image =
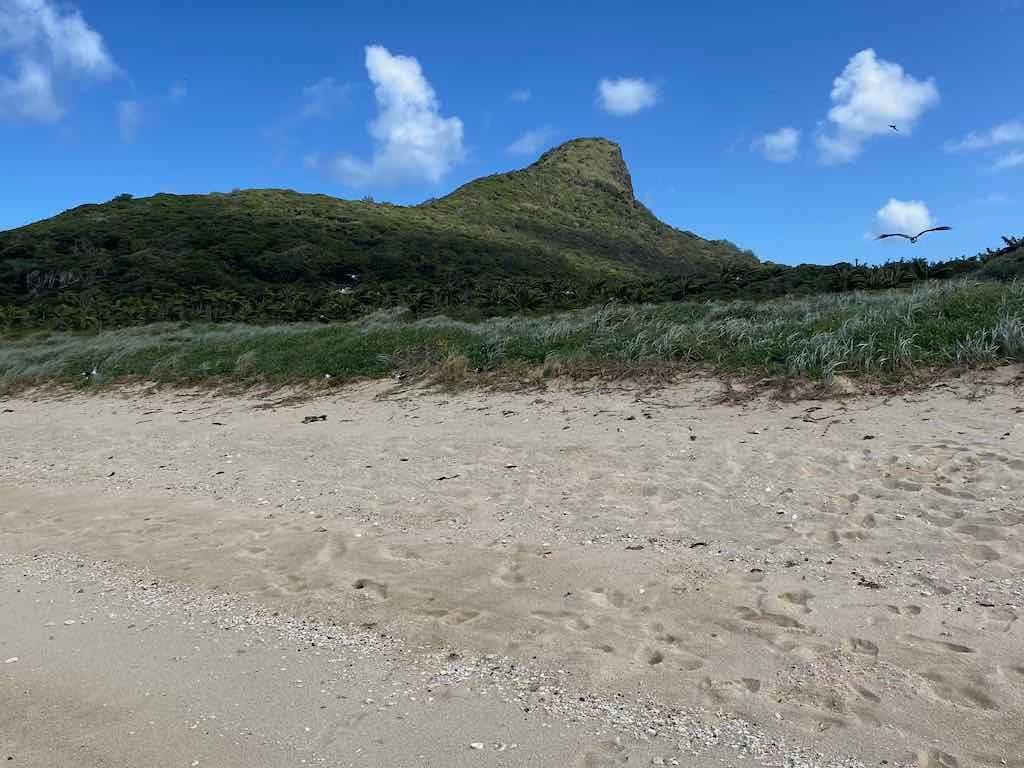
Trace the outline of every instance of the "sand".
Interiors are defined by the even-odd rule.
[[[911,394],[788,403],[764,395],[742,404],[718,402],[719,384],[701,378],[651,392],[632,386],[519,393],[390,391],[384,383],[351,387],[311,401],[150,391],[5,399],[0,409],[0,663],[0,724],[0,749],[13,765],[150,765],[258,765],[727,765],[1024,765],[1024,401],[1013,370],[951,381]],[[201,712],[218,717],[201,739],[191,727]]]

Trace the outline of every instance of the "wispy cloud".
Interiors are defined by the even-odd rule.
[[[331,116],[337,108],[346,102],[352,87],[349,83],[337,83],[333,77],[326,77],[313,84],[305,87],[303,91],[304,104],[300,113],[302,118],[323,118]]]
[[[184,82],[178,81],[172,85],[168,92],[168,97],[172,103],[176,104],[181,102],[188,96],[188,90],[187,86]]]
[[[991,160],[990,170],[999,171],[1017,167],[1024,164],[1024,151],[1018,149],[1006,150],[1009,146],[1024,144],[1024,120],[1017,119],[1000,123],[983,132],[972,131],[960,139],[947,141],[944,146],[946,153],[960,153],[983,152],[1003,148],[1006,154]]]
[[[521,104],[528,102],[532,99],[532,94],[531,90],[525,88],[521,88],[512,91],[507,98],[512,102]]]
[[[132,143],[136,138],[143,121],[143,110],[142,106],[138,101],[132,100],[120,101],[117,107],[117,111],[119,131],[122,142],[127,143]]]
[[[1019,167],[1024,165],[1024,150],[1015,150],[997,159],[993,165],[993,170],[1004,170]]]
[[[832,107],[827,116],[827,123],[817,136],[819,159],[823,164],[830,165],[850,162],[862,152],[864,144],[872,138],[881,135],[895,135],[889,126],[895,124],[902,135],[910,134],[925,111],[935,106],[939,100],[939,91],[933,79],[919,80],[906,73],[899,64],[878,58],[873,49],[865,49],[852,56],[843,71],[834,81],[831,93]]]
[[[784,127],[776,131],[760,136],[752,144],[752,149],[758,151],[769,161],[777,163],[789,163],[798,156],[801,133],[798,129],[790,127]]]
[[[523,134],[515,141],[507,147],[507,151],[512,154],[523,155],[534,155],[547,146],[555,134],[554,129],[549,126],[545,126],[541,128],[527,131]]]
[[[379,45],[366,46],[365,62],[369,77],[373,83],[379,113],[369,128],[376,147],[371,159],[363,160],[348,154],[337,155],[329,164],[332,172],[343,183],[356,187],[390,184],[407,180],[437,183],[466,156],[463,141],[463,122],[457,117],[441,116],[439,101],[433,88],[424,76],[418,60],[410,56],[396,55]]]
[[[101,35],[89,26],[77,10],[61,9],[47,0],[0,0],[0,64],[5,54],[10,68],[8,74],[0,74],[0,118],[5,117],[55,123],[63,117],[65,110],[58,99],[56,87],[58,79],[80,77],[103,79],[113,76],[117,69],[103,42]]]
[[[984,132],[971,132],[959,140],[951,140],[946,142],[944,146],[945,151],[950,153],[978,151],[1012,143],[1024,143],[1024,120],[1013,120],[999,124]]]
[[[628,116],[633,115],[644,109],[652,107],[657,103],[659,97],[657,86],[641,78],[629,78],[609,79],[605,78],[598,83],[598,102],[602,109],[611,114],[618,116]]]

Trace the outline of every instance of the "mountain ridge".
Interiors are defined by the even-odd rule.
[[[91,316],[82,306],[104,304],[103,317],[112,301],[138,308],[121,314],[143,321],[168,317],[187,319],[198,313],[231,317],[231,307],[274,304],[267,317],[303,318],[302,306],[331,306],[331,317],[348,317],[354,311],[324,299],[331,293],[370,295],[367,307],[414,300],[409,295],[445,286],[449,295],[466,297],[470,291],[506,291],[510,282],[550,295],[570,295],[583,284],[716,276],[732,267],[757,265],[756,257],[727,241],[706,239],[663,223],[635,198],[631,177],[619,146],[605,139],[582,138],[553,147],[525,168],[472,180],[443,197],[409,207],[278,189],[255,189],[200,195],[157,194],[139,199],[123,194],[105,203],[81,205],[50,218],[0,233],[0,303],[16,316],[51,317],[50,309],[81,318]],[[230,309],[213,313],[196,297],[213,295]]]

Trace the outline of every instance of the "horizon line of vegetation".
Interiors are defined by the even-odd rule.
[[[336,383],[401,374],[430,377],[451,384],[481,382],[505,375],[532,378],[626,374],[696,367],[723,374],[792,377],[830,382],[838,375],[889,381],[931,376],[941,371],[1024,360],[1024,283],[965,280],[921,282],[909,290],[836,293],[765,301],[721,300],[626,305],[613,301],[601,307],[560,312],[541,317],[505,316],[470,322],[444,317],[416,318],[408,309],[388,309],[345,323],[268,325],[167,323],[92,333],[37,331],[8,338],[0,348],[0,392],[46,383],[98,385],[132,379],[177,384],[254,384]]]
[[[493,316],[532,315],[590,307],[612,301],[627,303],[658,303],[688,301],[767,300],[782,297],[886,290],[967,277],[1003,281],[1024,278],[1024,238],[1003,236],[1004,247],[961,258],[931,263],[924,259],[891,261],[875,266],[847,264],[786,266],[763,262],[754,266],[728,265],[716,275],[641,279],[589,278],[577,281],[567,278],[463,278],[451,273],[434,281],[414,280],[394,283],[294,284],[264,287],[254,291],[208,288],[130,295],[112,292],[108,289],[58,285],[54,290],[41,275],[39,288],[23,302],[0,304],[0,332],[11,334],[35,330],[92,331],[165,322],[236,322],[264,325],[298,322],[346,322],[399,306],[418,318],[441,314],[472,322]]]

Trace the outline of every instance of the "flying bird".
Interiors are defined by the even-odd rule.
[[[894,124],[889,124],[889,127],[893,130],[898,132],[898,129],[896,125]]]
[[[891,237],[902,237],[910,241],[911,244],[916,243],[923,234],[930,232],[951,230],[951,226],[938,226],[926,229],[925,229],[913,236],[902,233],[887,233],[878,235],[876,239],[880,240]]]

